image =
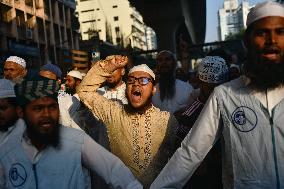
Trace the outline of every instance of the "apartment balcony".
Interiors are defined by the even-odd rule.
[[[0,3],[2,3],[11,7],[13,6],[13,0],[0,0]]]
[[[25,1],[23,0],[14,0],[14,4],[15,8],[20,10],[24,8],[22,7],[25,7]]]

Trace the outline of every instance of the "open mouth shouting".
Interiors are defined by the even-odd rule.
[[[131,99],[133,103],[139,103],[142,99],[142,93],[141,89],[137,88],[133,88],[135,89],[131,90]]]

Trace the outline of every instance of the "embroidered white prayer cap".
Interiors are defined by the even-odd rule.
[[[0,98],[16,97],[14,90],[14,83],[9,80],[5,79],[0,79]]]
[[[198,70],[198,76],[201,81],[208,83],[223,83],[227,81],[228,79],[228,67],[224,59],[218,56],[206,56],[206,57],[202,59],[203,60],[199,63]]]
[[[75,78],[82,80],[82,74],[78,71],[77,70],[73,70],[69,72],[68,72],[67,76],[68,75]]]
[[[25,68],[26,68],[26,62],[23,58],[16,56],[11,56],[5,60],[7,61],[5,62],[10,61],[16,63],[20,65]]]
[[[247,27],[253,23],[254,22],[260,19],[271,16],[275,16],[284,17],[284,7],[282,4],[272,1],[268,1],[266,2],[260,3],[253,7],[248,14],[246,24]]]
[[[153,71],[145,64],[142,64],[140,65],[135,66],[131,69],[130,70],[128,74],[128,75],[134,72],[140,71],[148,73],[155,81],[155,75]]]

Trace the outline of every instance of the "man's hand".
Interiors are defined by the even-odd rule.
[[[100,66],[104,69],[106,70],[110,73],[111,73],[117,69],[125,67],[125,66],[128,62],[128,60],[127,56],[116,55],[112,55],[107,57],[106,58],[106,59],[102,61],[99,61]]]

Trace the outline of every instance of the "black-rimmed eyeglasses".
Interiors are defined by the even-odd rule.
[[[147,77],[141,77],[137,78],[132,76],[128,76],[127,79],[127,84],[134,84],[136,81],[137,80],[140,85],[146,85],[150,82],[154,83],[153,82],[152,79]]]

